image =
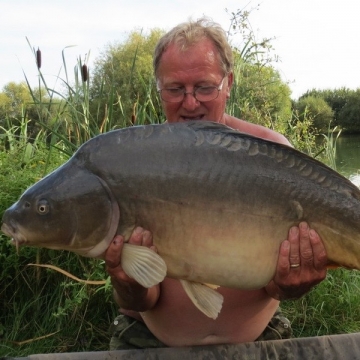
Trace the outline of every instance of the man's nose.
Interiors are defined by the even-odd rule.
[[[195,98],[194,93],[191,92],[187,92],[184,94],[184,98],[182,104],[183,107],[188,110],[193,110],[195,109],[199,106],[200,102]]]

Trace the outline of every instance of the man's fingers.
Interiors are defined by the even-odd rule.
[[[314,264],[314,260],[313,251],[310,240],[310,236],[309,233],[310,229],[307,223],[303,222],[302,221],[299,225],[300,257],[300,262],[302,267],[307,266],[305,267],[312,268],[313,268]]]
[[[289,240],[284,240],[286,241],[283,241],[280,247],[279,255],[277,265],[277,276],[283,278],[287,277],[289,273],[290,265],[289,261],[290,247],[291,246]]]
[[[289,232],[288,238],[290,243],[290,252],[289,256],[290,266],[293,265],[291,266],[297,265],[301,263],[300,254],[300,247],[299,228],[297,227],[292,227]]]
[[[314,266],[316,270],[323,270],[327,263],[327,256],[325,248],[319,236],[315,231],[311,229],[310,232],[310,240],[313,252],[314,260]]]
[[[131,244],[138,245],[142,245],[143,238],[143,234],[145,230],[141,227],[136,227],[132,233],[130,237],[128,242]]]
[[[151,247],[152,245],[152,235],[150,231],[146,230],[144,230],[142,234],[142,245],[144,246]]]
[[[121,253],[122,249],[124,240],[122,236],[118,235],[117,235],[110,244],[105,254],[105,263],[108,268],[115,268],[120,265]]]

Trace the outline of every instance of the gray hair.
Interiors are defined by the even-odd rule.
[[[157,44],[154,52],[153,65],[155,77],[157,74],[162,55],[170,44],[176,44],[182,50],[186,50],[193,45],[204,39],[208,39],[212,41],[218,51],[218,55],[220,66],[226,75],[231,72],[233,68],[233,55],[232,50],[228,42],[226,34],[220,25],[208,18],[204,17],[194,21],[190,20],[187,22],[182,23],[173,28],[162,37]]]

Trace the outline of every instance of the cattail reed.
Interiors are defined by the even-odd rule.
[[[36,63],[39,70],[41,67],[41,52],[39,48],[38,49],[36,52]]]
[[[82,65],[81,70],[82,81],[85,82],[88,80],[88,70],[87,65],[83,64],[85,65]]]

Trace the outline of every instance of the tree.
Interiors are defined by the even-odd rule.
[[[29,136],[35,136],[38,129],[36,125],[36,121],[39,120],[39,114],[33,100],[32,95],[26,83],[24,82],[17,83],[13,82],[10,82],[3,87],[3,90],[0,94],[0,125],[5,128],[13,127],[19,126],[27,122],[28,132]],[[40,91],[45,91],[42,89],[34,92],[35,97],[39,95]]]
[[[20,118],[24,108],[31,102],[31,95],[25,82],[17,83],[11,82],[4,86],[2,91],[0,94],[0,113],[1,119],[9,118],[16,119]]]
[[[356,89],[358,90],[354,91],[348,96],[346,104],[344,105],[339,113],[339,117],[338,121],[346,132],[360,132],[360,89]]]
[[[303,99],[309,96],[318,97],[324,99],[331,108],[333,110],[334,116],[332,123],[333,127],[341,125],[339,121],[339,115],[342,109],[345,105],[349,97],[354,91],[344,87],[339,89],[327,89],[321,90],[313,89],[308,91],[299,98],[299,100]]]
[[[323,98],[319,97],[312,96],[308,96],[302,98],[297,102],[295,106],[299,114],[299,119],[302,120],[306,117],[312,119],[312,127],[316,132],[320,133],[327,132],[334,118],[334,112],[328,104]]]
[[[13,132],[18,135],[23,131],[26,125],[26,133],[29,141],[33,141],[36,137],[41,129],[46,130],[56,116],[60,103],[59,99],[50,99],[48,93],[44,87],[30,89],[26,82],[14,83],[16,82],[10,82],[3,87],[3,91],[0,94],[0,125],[3,131],[12,129]]]
[[[291,116],[291,109],[290,90],[289,86],[282,81],[278,72],[271,65],[263,66],[257,64],[245,63],[236,53],[234,73],[235,81],[228,108],[230,114],[248,121],[266,126],[274,129],[283,133]]]
[[[281,80],[279,72],[275,70],[272,64],[277,61],[277,56],[274,56],[272,50],[271,39],[265,39],[257,40],[249,21],[250,11],[239,10],[239,11],[231,13],[231,25],[228,34],[230,41],[237,45],[233,45],[234,57],[234,84],[227,110],[231,115],[242,118],[248,121],[266,126],[283,133],[286,132],[287,124],[291,117],[291,101],[290,96],[291,92],[289,86]]]
[[[140,31],[132,31],[124,43],[119,43],[107,46],[102,54],[96,61],[90,88],[90,94],[93,105],[93,110],[100,108],[105,116],[105,109],[111,106],[114,112],[113,116],[121,117],[125,120],[125,124],[130,122],[132,116],[136,115],[136,109],[137,105],[146,103],[149,98],[156,99],[156,89],[153,75],[152,60],[153,53],[156,43],[164,32],[158,29],[154,29],[147,35]],[[152,103],[155,108],[154,110],[149,107],[149,111],[157,116],[161,113],[160,105]],[[114,95],[109,97],[109,93]]]

